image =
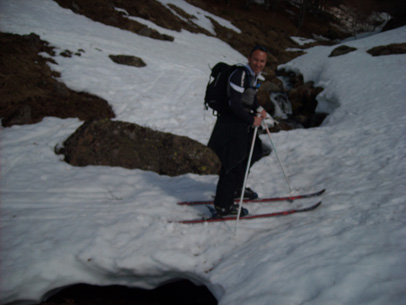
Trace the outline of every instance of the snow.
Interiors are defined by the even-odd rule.
[[[298,44],[300,46],[304,46],[304,45],[316,42],[317,41],[313,39],[303,38],[304,37],[290,36],[291,40]]]
[[[302,72],[306,81],[311,80],[325,89],[319,96],[319,108],[331,113],[321,127],[272,134],[272,139],[296,194],[326,188],[322,206],[313,212],[272,219],[240,221],[235,235],[233,223],[186,225],[167,223],[171,220],[194,218],[205,211],[204,207],[195,208],[175,205],[177,201],[210,198],[216,188],[217,176],[184,175],[177,177],[160,176],[152,172],[100,166],[74,167],[64,162],[53,150],[83,123],[76,119],[47,118],[38,124],[3,128],[0,135],[1,189],[0,222],[1,244],[0,287],[1,305],[16,300],[37,301],[54,288],[77,283],[105,285],[114,284],[152,288],[170,279],[186,278],[209,287],[221,304],[361,304],[403,304],[406,288],[406,230],[405,226],[406,178],[406,121],[405,54],[373,57],[365,51],[374,46],[406,42],[406,27],[345,43],[358,50],[339,57],[327,57],[336,46],[307,48],[306,54],[286,64],[284,68]],[[60,7],[52,0],[2,0],[0,4],[0,26],[2,31],[20,34],[36,33],[62,51],[84,49],[84,54],[70,58],[56,56],[52,69],[62,72],[61,80],[74,90],[89,92],[108,100],[119,119],[192,138],[206,144],[216,118],[203,111],[203,97],[210,67],[220,60],[230,63],[245,62],[244,56],[216,38],[184,31],[179,33],[155,27],[161,32],[175,37],[174,42],[153,40],[95,22]],[[286,195],[289,191],[274,154],[259,161],[252,169],[248,184],[263,196]],[[251,213],[262,213],[309,205],[316,199],[306,199],[295,203],[255,204],[248,207]],[[143,69],[114,64],[108,57],[109,53],[140,56],[147,64]],[[193,7],[183,1],[175,1],[179,7]]]

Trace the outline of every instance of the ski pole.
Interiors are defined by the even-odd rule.
[[[272,141],[270,132],[267,126],[264,122],[262,122],[262,126],[266,129],[267,133],[268,134],[270,143],[275,153],[275,155],[280,166],[284,176],[289,188],[290,192],[291,194],[292,192],[292,190],[291,185],[287,176],[284,168],[283,165],[280,160],[278,156],[276,148]]]
[[[245,190],[248,176],[250,166],[253,153],[254,147],[255,142],[258,129],[258,126],[256,126],[254,130],[253,138],[251,146],[247,165],[244,179],[243,186],[240,199],[238,213],[236,221],[235,229],[234,234],[236,233],[237,227],[239,220],[241,212],[243,199],[244,197]]]

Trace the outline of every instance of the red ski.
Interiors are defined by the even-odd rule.
[[[306,212],[314,210],[321,205],[321,201],[313,205],[305,208],[293,209],[282,211],[270,213],[252,215],[248,215],[244,217],[240,217],[240,220],[245,220],[263,218],[267,218],[279,216],[284,216],[293,214],[297,213]],[[174,223],[191,224],[215,222],[232,221],[237,219],[237,216],[232,216],[216,217],[212,217],[187,220],[170,221],[168,222]]]
[[[315,197],[319,196],[325,192],[325,189],[322,190],[317,192],[306,194],[289,196],[264,198],[249,200],[250,199],[244,200],[242,201],[245,203],[256,203],[265,202],[286,201],[292,201],[300,199]],[[194,205],[213,204],[213,200],[208,200],[204,201],[189,201],[179,202],[176,204],[181,205],[190,205],[190,206]],[[239,202],[241,200],[239,199],[235,199],[235,202]]]

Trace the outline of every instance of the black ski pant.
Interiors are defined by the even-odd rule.
[[[245,173],[248,159],[244,161],[237,165],[232,169],[230,171],[226,172],[224,168],[221,168],[219,179],[217,185],[216,194],[214,202],[214,205],[221,208],[228,212],[234,202],[235,191],[242,188],[244,181]]]
[[[223,167],[221,168],[215,196],[214,205],[228,211],[234,202],[234,198],[236,190],[242,190],[248,161],[248,156],[247,158],[228,171]],[[255,142],[253,154],[251,161],[250,168],[257,161],[261,159],[264,154],[261,140],[257,137]],[[249,147],[249,143],[247,143],[247,150]],[[252,136],[248,138],[252,139]]]

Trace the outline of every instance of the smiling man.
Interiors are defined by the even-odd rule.
[[[254,127],[260,126],[262,121],[266,116],[266,112],[259,106],[256,95],[259,86],[258,79],[266,64],[267,58],[266,48],[259,46],[255,46],[250,53],[248,59],[248,64],[238,69],[231,74],[229,81],[228,88],[229,92],[228,109],[220,114],[219,114],[210,139],[208,145],[218,156],[222,164],[214,202],[217,214],[219,217],[227,215],[234,215],[238,214],[238,205],[234,204],[234,198],[239,198],[241,194],[248,160],[249,152],[254,133]],[[257,136],[250,166],[262,157],[262,143]],[[256,198],[259,196],[255,192],[248,188],[244,192],[244,198]],[[248,210],[244,208],[241,211],[241,217],[248,215]]]

